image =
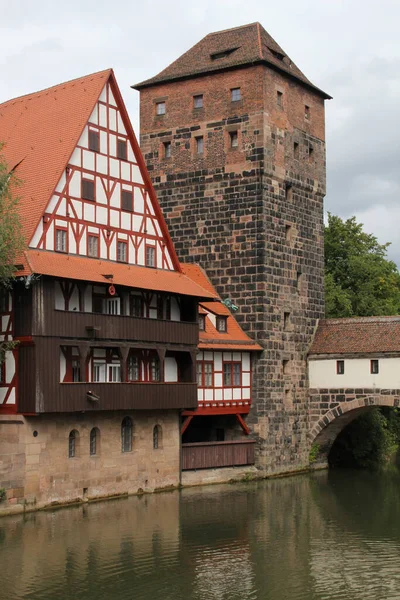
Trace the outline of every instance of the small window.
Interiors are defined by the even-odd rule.
[[[153,429],[153,449],[158,449],[162,448],[162,429],[160,425],[155,425]]]
[[[122,241],[118,241],[117,246],[117,261],[120,262],[127,262],[127,242]]]
[[[108,382],[121,382],[121,369],[120,364],[110,364],[112,365],[108,365]]]
[[[313,146],[311,144],[308,149],[308,154],[309,158],[311,158],[313,154],[314,150]]]
[[[127,160],[127,141],[122,139],[118,139],[117,142],[117,158],[121,160]]]
[[[90,434],[90,454],[91,456],[95,456],[98,452],[99,432],[98,428],[95,427],[91,429]]]
[[[78,447],[79,435],[77,431],[76,430],[72,430],[69,435],[68,444],[68,454],[69,458],[73,458],[77,456],[78,452]]]
[[[171,158],[171,142],[169,141],[165,142],[164,143],[164,158],[166,159]]]
[[[287,242],[289,242],[291,241],[292,231],[292,226],[288,224],[286,225],[285,226],[285,237]]]
[[[95,185],[94,180],[82,179],[82,188],[81,193],[82,199],[93,201],[95,200]]]
[[[130,315],[136,317],[142,317],[143,315],[143,301],[141,296],[132,294],[131,296],[130,294]]]
[[[106,299],[106,314],[113,315],[120,315],[120,308],[121,304],[120,299],[119,297],[112,297]]]
[[[305,119],[309,120],[310,118],[310,107],[307,105],[305,105]]]
[[[286,183],[285,186],[285,199],[290,202],[291,200],[292,202],[293,194],[293,189],[292,184],[288,183]]]
[[[283,107],[283,93],[279,91],[277,91],[277,104],[279,107]]]
[[[238,138],[238,131],[231,131],[230,133],[229,131],[230,141],[230,147],[233,148],[238,148],[239,141]]]
[[[370,361],[370,373],[373,374],[379,374],[379,360],[375,359],[374,359]]]
[[[56,232],[56,245],[55,250],[58,252],[62,252],[66,253],[67,251],[67,231],[62,229],[56,229],[55,234]]]
[[[93,364],[93,382],[105,382],[106,380],[106,365],[104,361],[94,361]]]
[[[133,192],[128,190],[122,190],[121,193],[121,206],[122,210],[132,212],[133,210]]]
[[[89,130],[89,150],[96,152],[100,152],[100,136],[99,131]]]
[[[133,429],[131,417],[124,417],[121,424],[121,444],[123,453],[132,451],[132,433]]]
[[[150,361],[150,380],[153,382],[159,382],[160,380],[160,362],[158,356],[152,356],[151,360]]]
[[[80,374],[80,361],[77,359],[72,359],[72,382],[79,382],[81,381]]]
[[[193,103],[194,109],[198,109],[203,108],[203,95],[195,95],[193,98]]]
[[[88,235],[88,256],[90,257],[94,257],[98,258],[99,254],[99,240],[98,236],[92,235]]]
[[[344,374],[345,370],[345,367],[344,360],[337,360],[336,363],[336,371],[338,375],[340,375]]]
[[[231,90],[231,101],[233,102],[241,100],[241,92],[240,88],[234,88],[232,89]]]
[[[205,331],[205,315],[199,315],[198,320],[199,326],[199,330],[201,331]]]
[[[227,330],[227,318],[225,317],[217,317],[216,320],[216,327],[217,331],[222,332],[226,332]]]
[[[298,271],[296,275],[296,284],[297,292],[300,294],[302,292],[302,288],[303,276],[302,272]]]
[[[290,313],[288,312],[284,312],[284,330],[289,330],[290,328]]]
[[[138,356],[134,354],[129,355],[128,366],[128,381],[135,382],[140,381],[141,379],[140,374],[141,376],[140,369],[141,363]]]
[[[282,361],[283,374],[286,375],[290,374],[290,361],[287,359]]]
[[[200,136],[195,138],[196,142],[196,150],[197,154],[203,154],[204,152],[204,137],[202,136]]]
[[[241,363],[234,363],[228,362],[223,364],[223,381],[224,387],[241,387]]]
[[[145,257],[145,263],[147,267],[155,267],[155,247],[151,246],[146,246]]]
[[[166,103],[164,102],[157,102],[156,105],[156,113],[158,116],[163,115],[166,113]]]
[[[293,149],[294,154],[294,158],[297,159],[299,158],[299,144],[298,142],[294,142]]]
[[[207,362],[197,361],[197,382],[199,387],[209,387],[207,388],[213,387],[213,362]]]

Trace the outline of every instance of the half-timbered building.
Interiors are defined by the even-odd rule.
[[[197,409],[196,360],[198,337],[198,300],[212,301],[216,292],[202,287],[183,273],[162,216],[112,69],[0,104],[0,133],[9,170],[14,170],[19,180],[20,211],[27,248],[16,264],[16,279],[12,291],[3,290],[0,299],[2,339],[17,342],[1,367],[0,390],[0,487],[6,488],[9,502],[30,506],[178,485],[180,468],[180,412]]]

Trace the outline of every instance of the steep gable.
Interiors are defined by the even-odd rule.
[[[117,84],[112,70],[107,70],[27,96],[0,105],[0,126],[4,136],[5,147],[4,152],[10,168],[16,167],[16,172],[21,181],[21,212],[27,244],[32,248],[124,262],[131,264],[180,271],[180,267]]]

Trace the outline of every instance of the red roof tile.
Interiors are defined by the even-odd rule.
[[[239,27],[209,34],[157,75],[131,87],[139,90],[152,85],[214,72],[234,67],[258,64],[266,64],[300,81],[325,98],[330,98],[330,96],[312,84],[309,80],[291,60],[282,49],[258,22]],[[225,53],[225,57],[220,55]]]
[[[29,250],[25,253],[25,261],[24,269],[16,273],[16,277],[32,273],[63,278],[94,282],[111,283],[136,288],[160,291],[192,296],[202,299],[208,299],[216,296],[210,291],[206,290],[183,274],[174,271],[154,269],[109,261],[47,251]],[[105,278],[104,275],[113,275],[112,279]]]
[[[336,319],[320,320],[309,354],[311,355],[332,354],[352,354],[396,352],[400,352],[400,316],[367,317]]]
[[[244,350],[256,350],[261,351],[262,347],[256,343],[243,331],[238,323],[227,307],[222,303],[215,289],[202,268],[196,264],[181,264],[183,273],[189,277],[204,289],[216,296],[219,301],[207,302],[201,302],[199,309],[200,314],[211,313],[218,316],[223,316],[227,318],[227,332],[219,332],[214,326],[210,318],[206,316],[205,323],[205,331],[199,331],[199,349]]]

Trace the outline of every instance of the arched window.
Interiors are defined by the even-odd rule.
[[[155,425],[153,429],[153,449],[158,449],[162,448],[162,429],[160,425]]]
[[[128,381],[140,381],[141,377],[140,376],[140,367],[141,363],[138,356],[134,354],[130,354],[128,361]]]
[[[159,359],[157,355],[153,355],[151,358],[150,363],[150,381],[155,382],[159,382],[160,380],[160,363]]]
[[[99,453],[100,432],[98,428],[94,427],[90,432],[90,455],[93,456]]]
[[[132,432],[133,428],[132,425],[132,421],[130,417],[124,417],[121,426],[121,438],[122,452],[128,452],[132,451]]]
[[[79,434],[76,430],[72,430],[69,435],[68,446],[68,454],[69,458],[72,458],[77,456],[78,455],[79,445]]]

